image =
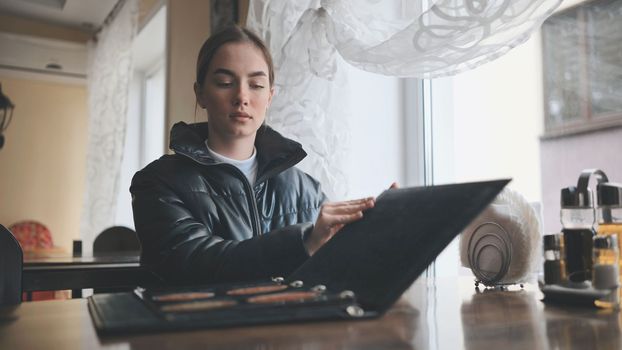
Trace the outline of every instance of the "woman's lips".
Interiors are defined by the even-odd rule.
[[[230,113],[229,117],[235,120],[242,121],[244,121],[252,119],[252,118],[249,114],[242,112],[241,112]]]

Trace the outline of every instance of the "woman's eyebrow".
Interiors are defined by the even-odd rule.
[[[228,75],[234,77],[237,75],[234,72],[227,69],[221,68],[217,68],[219,69],[214,70],[213,74],[215,75],[218,74],[223,74]]]
[[[214,71],[213,73],[214,75],[218,74],[222,74],[227,75],[232,77],[236,77],[237,76],[233,71],[223,68],[219,68],[215,70]],[[248,74],[248,77],[258,77],[260,76],[267,77],[267,74],[263,71],[256,71]]]
[[[250,77],[256,77],[260,76],[267,77],[267,74],[263,71],[255,71],[257,72],[253,72],[248,75]]]

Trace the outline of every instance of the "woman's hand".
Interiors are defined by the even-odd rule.
[[[369,197],[361,199],[341,202],[326,203],[322,206],[314,227],[311,233],[307,238],[304,243],[310,255],[313,255],[320,247],[334,236],[344,225],[363,218],[363,211],[374,206],[374,197]]]

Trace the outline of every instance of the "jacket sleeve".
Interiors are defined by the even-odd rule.
[[[306,223],[288,226],[257,237],[241,241],[225,240],[207,223],[202,222],[193,217],[192,212],[174,191],[153,173],[142,170],[133,177],[131,188],[135,227],[142,246],[141,263],[169,283],[209,283],[259,279],[278,276],[288,276],[309,257],[303,242],[303,235],[314,227],[311,223]]]

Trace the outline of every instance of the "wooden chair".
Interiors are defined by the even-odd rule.
[[[135,231],[127,227],[121,226],[114,226],[106,229],[97,236],[93,244],[93,255],[96,256],[104,254],[111,254],[127,252],[134,252],[138,254],[141,250],[141,246]],[[93,293],[106,293],[123,292],[129,290],[126,288],[97,288],[93,289]]]
[[[20,245],[11,232],[0,224],[0,305],[12,305],[21,303],[23,255]]]
[[[93,244],[93,254],[96,255],[104,253],[131,252],[140,252],[141,248],[136,232],[128,227],[120,226],[113,226],[102,231],[96,238]]]

